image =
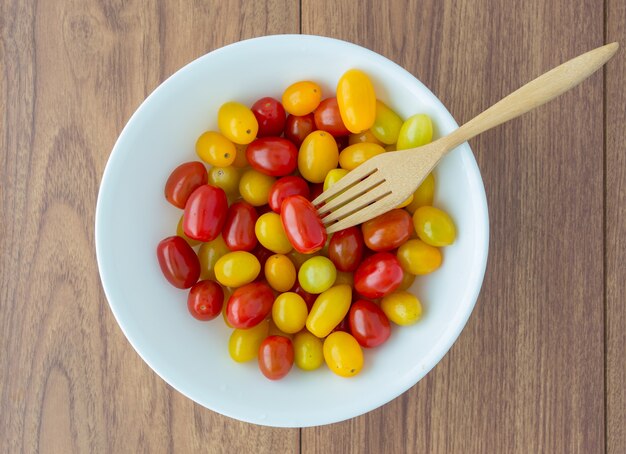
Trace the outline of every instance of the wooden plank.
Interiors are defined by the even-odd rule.
[[[589,453],[604,451],[603,339],[603,147],[602,74],[597,74],[580,86],[549,105],[471,141],[482,172],[488,196],[492,228],[489,263],[482,294],[467,327],[448,355],[427,377],[400,398],[371,413],[340,424],[302,430],[303,453],[420,452],[513,452]],[[601,0],[582,2],[432,1],[362,1],[302,0],[302,32],[329,35],[364,45],[397,61],[432,88],[460,121],[466,121],[516,88],[559,63],[603,43],[603,5]]]
[[[299,450],[299,431],[271,429],[237,422],[201,408],[172,390],[141,361],[119,330],[103,296],[95,261],[93,219],[99,181],[113,143],[134,109],[162,80],[184,64],[214,48],[251,36],[298,31],[299,4],[290,0],[258,0],[254,2],[211,2],[201,5],[194,1],[160,2],[106,2],[74,0],[47,2],[7,0],[0,2],[0,119],[1,185],[0,324],[3,344],[0,356],[1,405],[0,452],[275,452]]]
[[[606,128],[606,180],[605,184],[606,206],[606,308],[605,317],[606,335],[606,407],[607,454],[617,454],[626,452],[626,282],[626,158],[625,150],[626,138],[626,96],[624,84],[626,80],[626,59],[624,46],[626,46],[626,3],[619,0],[608,0],[606,4],[606,18],[607,42],[618,41],[622,47],[614,59],[607,65],[605,74]]]

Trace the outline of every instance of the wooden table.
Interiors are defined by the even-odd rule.
[[[626,304],[626,121],[625,50],[590,80],[548,105],[471,141],[486,185],[491,222],[490,256],[482,293],[465,331],[441,363],[409,392],[374,412],[342,423],[310,429],[273,429],[241,423],[204,409],[172,390],[147,367],[127,342],[109,310],[99,280],[94,251],[94,209],[101,175],[116,137],[135,108],[161,82],[181,66],[217,47],[252,36],[297,32],[338,37],[370,48],[405,66],[435,92],[461,123],[509,92],[553,66],[605,42],[617,40],[626,46],[626,4],[623,0],[549,1],[357,1],[319,0],[191,1],[1,0],[0,5],[0,190],[1,248],[0,453],[244,452],[573,453],[626,453]]]

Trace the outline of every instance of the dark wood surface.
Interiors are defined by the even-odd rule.
[[[0,329],[0,452],[182,452],[280,452],[603,453],[626,453],[626,333],[626,99],[624,50],[600,73],[547,106],[482,135],[471,142],[485,181],[491,221],[490,257],[482,293],[465,330],[444,360],[414,388],[378,410],[343,423],[308,429],[272,429],[233,421],[200,407],[171,389],[140,360],[117,326],[101,290],[95,258],[93,220],[99,182],[114,141],[132,112],[161,81],[185,64],[208,51],[237,40],[266,34],[302,32],[336,37],[369,47],[406,67],[436,93],[460,123],[467,120],[509,92],[548,69],[603,42],[617,40],[626,45],[626,8],[622,0],[567,2],[484,0],[467,1],[327,0],[186,1],[0,0]]]

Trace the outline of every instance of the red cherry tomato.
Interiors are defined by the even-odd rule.
[[[292,343],[290,339],[283,336],[274,335],[266,338],[261,344],[259,350],[258,361],[259,367],[264,376],[271,380],[277,380],[282,378],[288,374],[292,367],[294,362],[294,351]]]
[[[349,315],[349,313],[332,331],[332,332],[339,331],[347,332],[347,333],[351,334],[350,328]]]
[[[260,266],[260,272],[258,277],[256,281],[264,279],[264,271],[265,263],[269,257],[275,254],[275,253],[262,246],[259,242],[254,249],[250,252],[259,260]]]
[[[297,162],[298,150],[292,142],[286,139],[277,137],[267,137],[258,139],[250,143],[246,149],[246,157],[251,166],[260,172],[264,173],[271,176],[283,176],[291,173],[297,168]]]
[[[283,202],[281,208],[281,218],[284,230],[290,242],[298,252],[305,253],[312,253],[322,249],[326,242],[327,234],[323,224],[311,202],[299,195],[287,197]]]
[[[177,167],[170,175],[165,186],[165,196],[167,201],[179,208],[184,209],[187,201],[192,192],[200,186],[206,184],[208,180],[207,170],[203,164],[199,162],[187,162]]]
[[[316,130],[314,117],[313,113],[301,116],[288,115],[284,130],[285,137],[294,143],[298,147],[300,146],[308,134]]]
[[[406,242],[410,237],[413,230],[413,224],[411,216],[408,212],[403,209],[394,209],[385,213],[362,224],[362,229],[364,241],[368,248],[375,251],[389,251],[398,247]]]
[[[272,186],[269,193],[269,205],[274,212],[280,213],[281,206],[284,199],[292,195],[300,195],[306,198],[309,198],[309,187],[307,183],[303,178],[296,176],[289,176],[278,179]]]
[[[286,120],[286,113],[281,103],[275,99],[270,97],[264,97],[255,102],[252,106],[251,109],[258,122],[258,128],[257,137],[278,136],[282,135]]]
[[[228,300],[227,307],[227,318],[229,323],[235,328],[246,329],[255,326],[268,316],[271,311],[274,299],[274,295],[270,287],[266,284],[262,282],[252,282],[236,289]]]
[[[258,217],[256,210],[253,206],[243,200],[232,204],[228,209],[226,220],[222,230],[222,235],[225,243],[231,251],[252,251],[255,247],[257,243],[257,238],[255,232],[255,224]]]
[[[399,262],[395,255],[388,252],[379,252],[369,257],[362,262],[357,269],[354,275],[354,287],[357,292],[364,297],[373,299],[380,298],[396,290],[401,284],[403,277],[403,271]]]
[[[188,309],[192,316],[201,321],[206,321],[214,319],[221,313],[222,309],[224,296],[222,287],[214,281],[210,280],[202,280],[193,285],[189,293],[187,303]]]
[[[350,132],[345,126],[341,117],[336,97],[326,99],[321,102],[314,112],[314,117],[316,128],[319,130],[323,130],[328,132],[335,137],[342,136],[346,136],[350,134]]]
[[[364,250],[364,245],[363,236],[360,229],[355,226],[334,233],[330,240],[328,251],[328,256],[339,271],[352,272],[356,270],[362,258]]]
[[[195,190],[189,197],[186,204],[183,220],[183,231],[190,238],[204,242],[209,242],[216,238],[220,233],[225,222],[228,206],[227,198],[225,193],[222,189],[209,185],[202,185]]]
[[[318,295],[311,294],[303,289],[300,284],[297,279],[294,286],[290,291],[296,293],[303,298],[307,306],[308,311],[310,312],[316,299]]]
[[[174,286],[181,289],[190,288],[198,279],[200,275],[200,264],[197,255],[191,247],[182,237],[177,236],[173,236],[164,239],[157,245],[157,256],[160,267],[166,279]]]
[[[361,299],[352,304],[349,314],[349,319],[350,331],[360,345],[367,348],[375,347],[382,344],[389,338],[391,331],[390,323],[387,317],[380,307],[374,303]]]
[[[310,187],[310,194],[309,198],[311,201],[315,200],[318,196],[322,194],[323,190],[323,183],[311,183],[309,187]]]
[[[335,137],[335,140],[337,144],[338,150],[340,152],[349,145],[349,136],[338,136],[340,137]]]

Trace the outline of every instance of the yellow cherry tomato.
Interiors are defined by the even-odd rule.
[[[243,168],[249,165],[246,154],[247,144],[234,144],[236,149],[235,159],[231,165],[237,168]]]
[[[324,180],[323,186],[323,190],[325,191],[346,175],[349,170],[336,168],[329,171],[326,176]]]
[[[435,187],[435,181],[434,176],[431,172],[422,182],[413,195],[413,199],[409,205],[405,208],[412,214],[421,206],[428,206],[432,205],[434,197]]]
[[[363,354],[361,347],[353,336],[343,331],[338,331],[329,335],[325,340],[323,346],[323,353],[325,361],[330,370],[336,374],[343,377],[351,377],[357,375],[362,369],[364,361]]]
[[[374,123],[371,129],[372,134],[380,141],[388,145],[395,144],[398,139],[399,133],[403,123],[403,121],[400,116],[383,103],[380,101],[376,101],[376,115]]]
[[[320,87],[316,83],[309,81],[301,81],[290,85],[284,92],[282,98],[282,104],[285,110],[290,114],[298,116],[306,115],[312,112],[317,108],[321,101],[322,92]]]
[[[427,244],[422,241],[413,239],[408,241],[399,247],[397,253],[397,257],[403,269],[415,275],[422,275],[431,273],[440,267],[442,262],[442,256],[441,251],[437,248]]]
[[[274,177],[264,174],[253,169],[249,169],[244,172],[239,181],[239,192],[244,200],[254,206],[261,206],[268,203],[269,192],[271,187],[275,181]]]
[[[277,254],[288,254],[293,248],[284,230],[280,216],[276,213],[272,212],[268,212],[260,216],[257,220],[255,226],[255,233],[258,240],[264,247]]]
[[[334,284],[336,277],[336,268],[332,261],[326,257],[322,256],[316,256],[309,259],[303,263],[298,272],[298,280],[303,289],[308,292],[314,294],[319,294],[329,289]]]
[[[218,132],[212,131],[207,131],[198,138],[196,144],[196,152],[201,159],[212,166],[222,167],[226,167],[231,165],[235,159],[236,155],[235,145],[228,139]]]
[[[305,330],[296,334],[293,341],[294,355],[294,359],[296,366],[303,370],[308,371],[314,370],[320,367],[324,361],[323,352],[323,345],[322,340]]]
[[[230,252],[230,251],[223,239],[222,235],[218,235],[214,240],[202,244],[198,252],[198,256],[201,268],[201,274],[200,278],[203,280],[208,279],[214,280],[215,276],[214,267],[219,258]]]
[[[372,134],[371,130],[367,130],[360,133],[354,134],[350,134],[348,138],[348,144],[353,145],[359,143],[374,143],[383,146],[384,144],[380,141]]]
[[[290,253],[289,251],[288,257],[290,258],[294,265],[297,270],[299,270],[303,263],[305,262],[312,257],[313,257],[313,254],[307,254],[301,253],[294,249]]]
[[[337,274],[334,285],[341,285],[343,284],[353,286],[354,282],[354,278],[353,273],[347,272],[337,271]]]
[[[432,141],[433,131],[433,127],[432,122],[429,116],[425,114],[416,114],[405,121],[400,129],[397,141],[397,150],[400,150],[417,147],[430,143]]]
[[[252,111],[246,106],[237,102],[227,102],[221,106],[218,112],[218,128],[225,137],[237,144],[248,144],[255,139],[258,131],[258,123]]]
[[[314,183],[322,183],[329,171],[337,167],[339,159],[339,154],[337,144],[333,136],[327,132],[318,130],[313,132],[306,137],[300,147],[298,155],[298,169],[303,178]]]
[[[415,280],[415,275],[403,270],[403,280],[402,280],[400,285],[397,290],[406,290],[412,286]]]
[[[240,171],[236,168],[232,166],[226,167],[212,167],[208,173],[208,182],[212,185],[223,189],[227,194],[232,195],[236,194],[238,191],[240,176]]]
[[[268,335],[271,336],[281,336],[289,338],[291,341],[293,338],[293,334],[284,332],[276,325],[271,317],[270,316],[269,323],[270,321],[269,327],[269,331]]]
[[[223,285],[230,287],[239,287],[255,280],[260,272],[260,261],[252,254],[245,251],[235,251],[226,254],[217,260],[214,268],[217,281]]]
[[[381,308],[387,317],[393,322],[399,325],[406,326],[416,323],[422,317],[422,306],[417,297],[410,293],[405,291],[397,291],[384,297],[381,302]]]
[[[232,359],[239,363],[250,361],[257,358],[260,346],[264,339],[268,337],[269,329],[269,320],[265,320],[253,327],[248,329],[235,329],[231,334],[229,341],[229,353]]]
[[[395,207],[398,208],[403,208],[409,205],[413,200],[413,194],[411,194],[411,195],[397,206]]]
[[[284,332],[291,334],[299,332],[305,325],[308,313],[307,305],[301,296],[293,292],[286,292],[279,295],[274,302],[272,308],[272,318],[277,327]]]
[[[339,156],[339,163],[342,169],[351,170],[357,167],[364,162],[375,156],[385,152],[385,150],[382,146],[372,143],[361,143],[357,144],[351,145],[342,150]]]
[[[311,333],[320,338],[326,337],[344,318],[348,312],[351,304],[352,296],[352,288],[348,285],[337,285],[320,294],[317,298],[306,320],[306,327]]]
[[[438,247],[445,246],[452,244],[456,237],[456,229],[454,223],[448,214],[442,210],[431,206],[422,206],[416,210],[413,216],[414,227],[419,239],[429,245]]]
[[[193,247],[201,243],[200,241],[190,238],[185,234],[183,229],[182,226],[183,219],[183,215],[182,214],[177,225],[176,234],[181,237],[192,247]]]
[[[227,303],[229,299],[232,294],[232,290],[231,288],[222,286],[224,296],[222,309],[222,313],[223,319],[225,323],[229,328],[233,328],[233,327],[230,323],[227,318]]]
[[[344,73],[340,79],[337,86],[336,95],[340,114],[346,128],[353,133],[359,133],[371,128],[375,121],[376,109],[376,97],[373,85],[367,75],[361,71],[356,69],[352,69]]]
[[[265,277],[269,285],[275,290],[279,292],[286,292],[290,290],[295,283],[296,277],[296,269],[292,261],[287,256],[280,254],[276,254],[269,257],[265,262],[264,271]]]

